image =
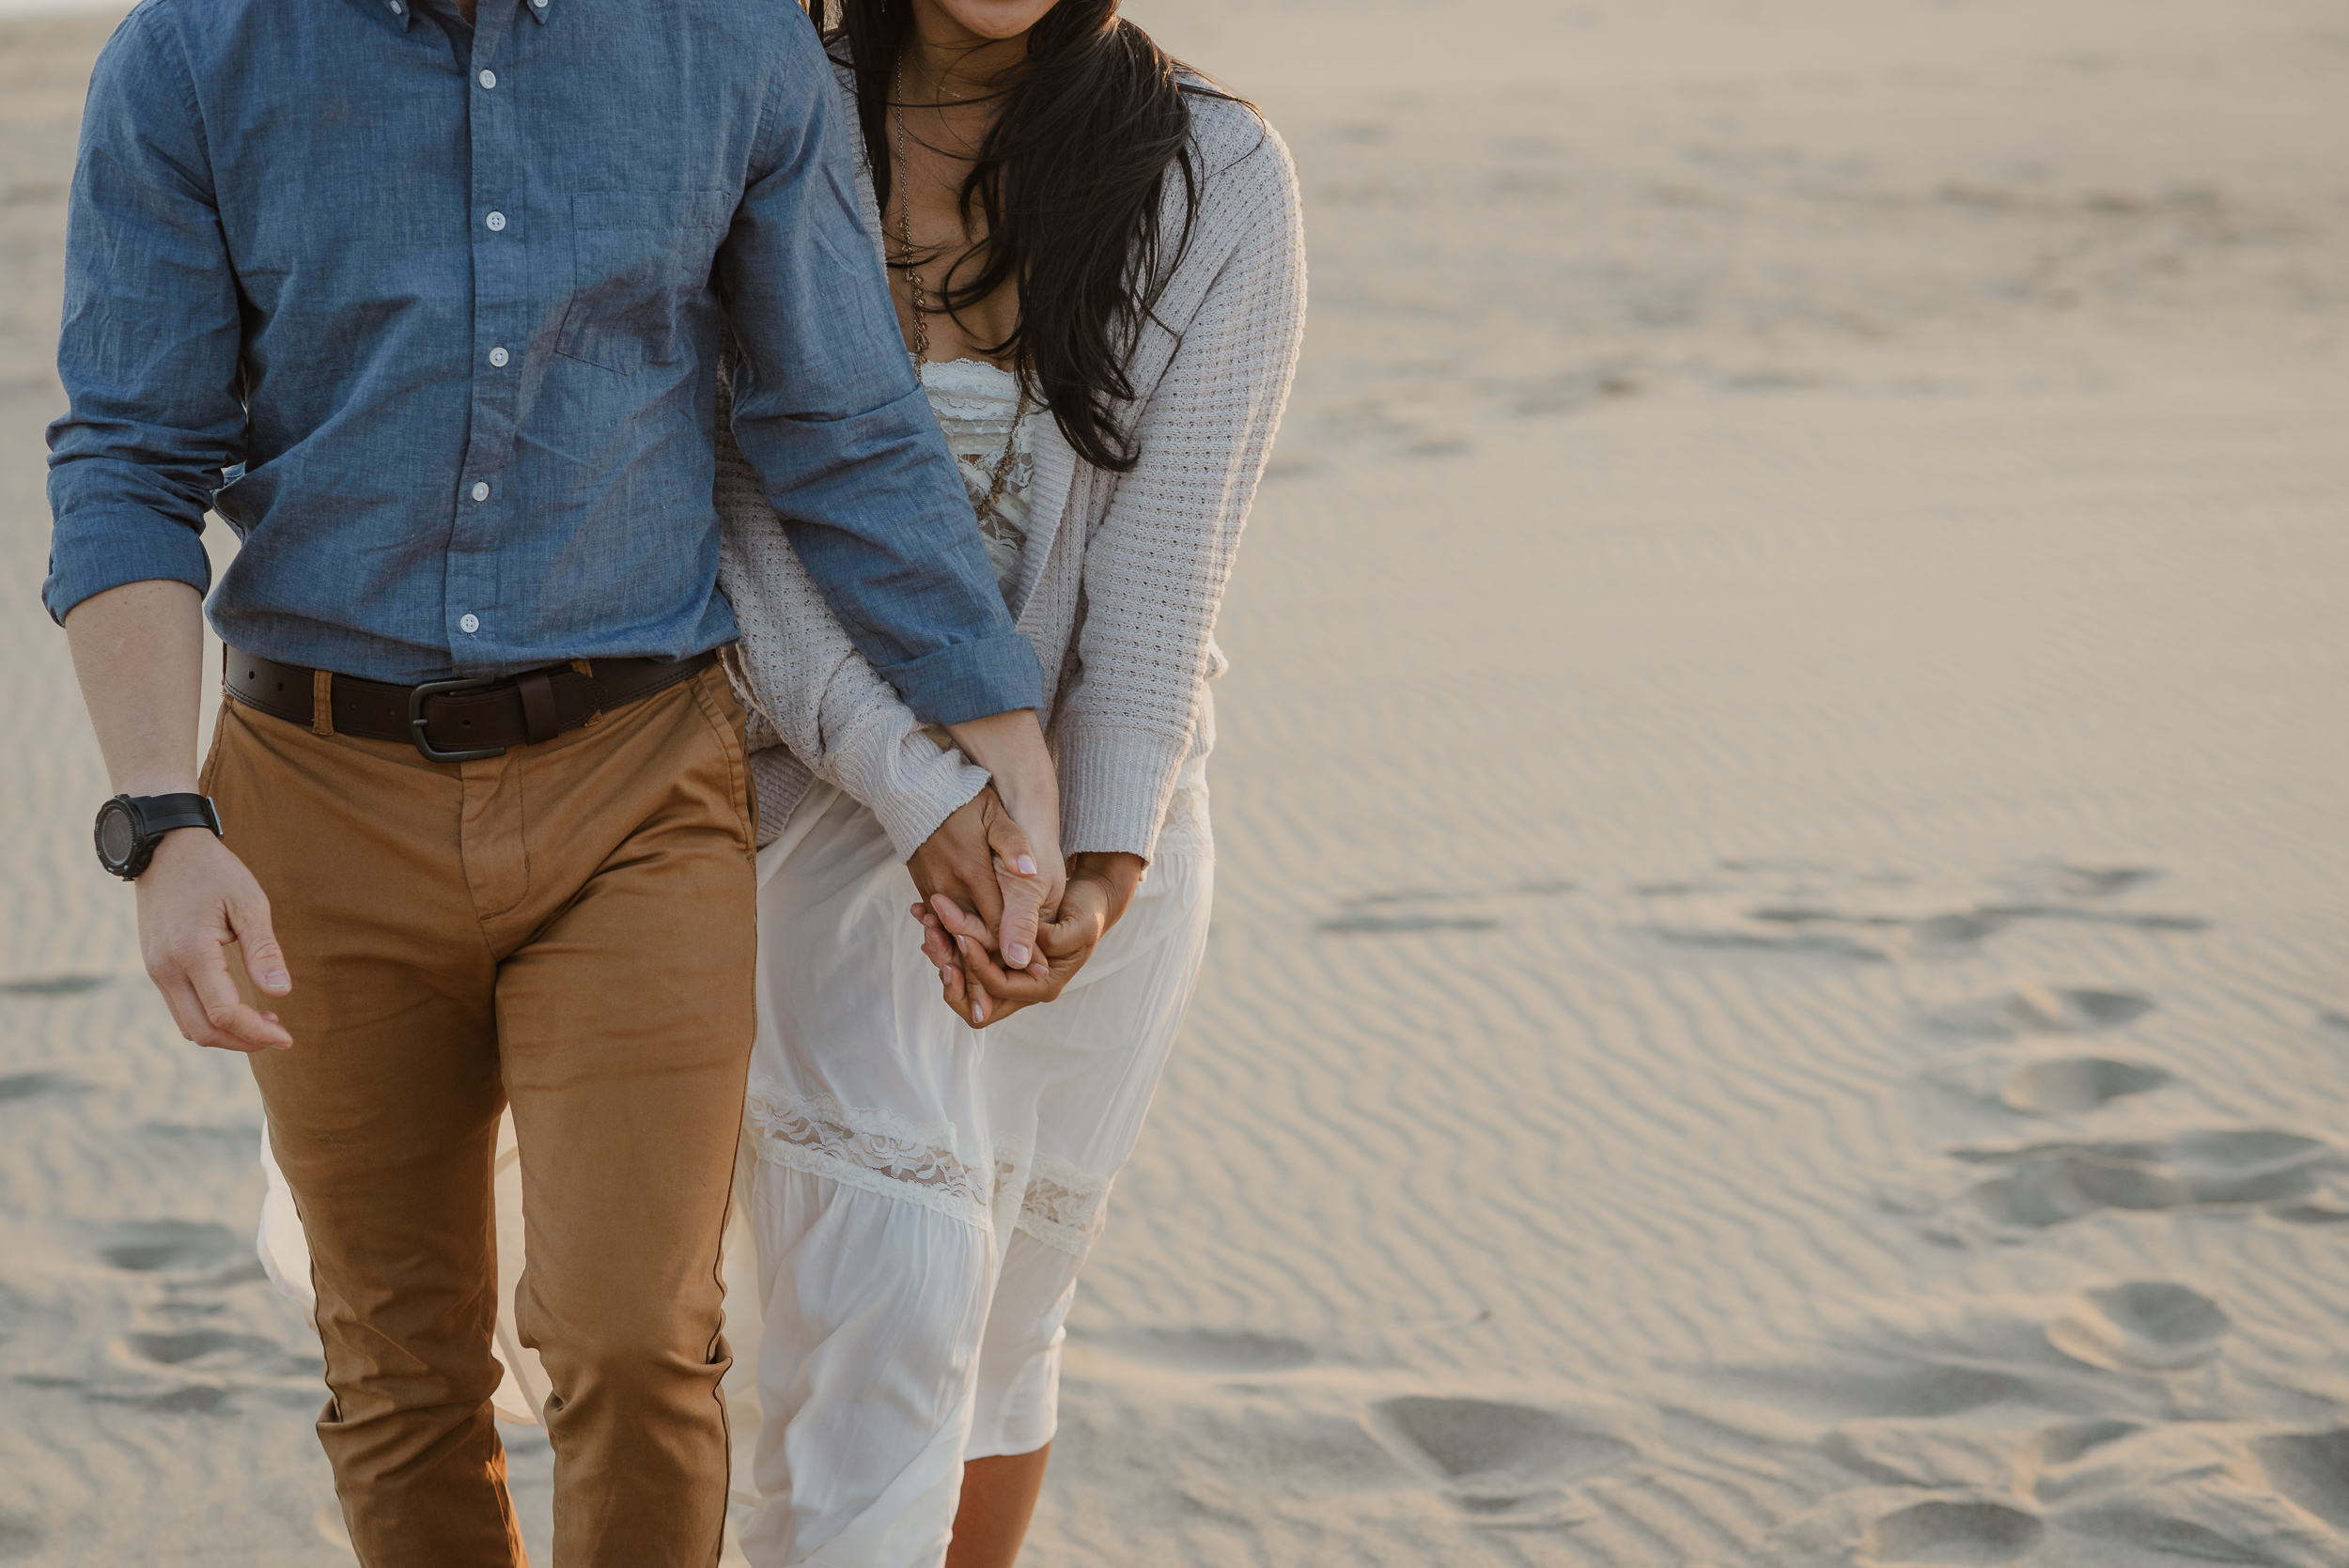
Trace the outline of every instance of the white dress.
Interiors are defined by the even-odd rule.
[[[1062,1331],[1081,1265],[1103,1226],[1112,1181],[1132,1150],[1204,957],[1214,872],[1202,758],[1186,769],[1156,858],[1130,908],[1059,1000],[974,1032],[946,1009],[910,913],[915,887],[872,812],[832,786],[817,784],[760,858],[759,1002],[739,1191],[756,1238],[764,1326],[755,1359],[763,1423],[750,1479],[757,1499],[741,1542],[755,1567],[934,1568],[947,1548],[964,1459],[1034,1452],[1053,1437]],[[926,365],[926,386],[977,502],[987,492],[1016,404],[1011,376],[988,365]],[[1003,583],[1016,582],[1027,474],[1021,457],[1007,478],[990,553]]]
[[[1052,1440],[1064,1324],[1082,1261],[1103,1228],[1112,1181],[1133,1149],[1204,958],[1214,879],[1205,734],[1179,780],[1147,874],[1128,909],[1059,1000],[974,1032],[946,1008],[909,909],[917,892],[873,812],[827,783],[810,787],[779,838],[759,852],[757,1032],[725,1265],[727,1335],[737,1359],[724,1383],[735,1440],[734,1498],[741,1549],[754,1568],[937,1568],[949,1542],[964,1459],[1032,1452]],[[924,365],[924,385],[976,505],[988,494],[1009,434],[1014,460],[983,534],[1006,596],[1019,574],[1028,505],[1034,413],[1014,431],[1015,380],[991,365],[963,361]],[[521,1343],[511,1306],[523,1258],[519,1164],[510,1115],[502,1122],[496,1161],[500,1315],[493,1347],[506,1374],[492,1401],[501,1419],[535,1424],[549,1388],[536,1353]],[[282,1292],[312,1308],[306,1238],[265,1136],[260,1258]]]

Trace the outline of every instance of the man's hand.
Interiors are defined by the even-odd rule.
[[[950,902],[933,898],[911,910],[924,925],[924,952],[940,970],[945,1002],[972,1028],[983,1028],[1026,1007],[1057,1000],[1093,953],[1101,939],[1126,911],[1147,866],[1139,856],[1122,853],[1079,855],[1070,863],[1067,889],[1061,901],[1059,917],[1039,930],[1039,961],[1023,970],[1008,970],[994,960],[984,940],[985,929]]]
[[[232,978],[226,949],[238,944],[255,985],[267,996],[284,995],[292,988],[286,962],[272,929],[267,897],[244,864],[210,832],[193,827],[165,833],[135,884],[144,964],[185,1038],[201,1045],[248,1052],[293,1044],[276,1017],[244,1003]],[[202,660],[201,600],[194,587],[176,581],[149,580],[124,584],[85,599],[65,616],[75,669],[115,791],[136,796],[195,792],[198,782],[194,757]]]
[[[257,1010],[243,1001],[230,970],[227,948],[236,944],[254,985],[266,995],[282,996],[292,989],[284,956],[272,930],[267,897],[243,863],[219,841],[199,828],[170,831],[157,844],[151,862],[135,883],[144,964],[185,1039],[201,1046],[246,1052],[290,1048],[293,1039],[273,1013]]]
[[[1045,972],[1044,961],[1034,951],[1039,924],[1056,914],[1066,877],[1055,855],[1040,853],[991,785],[948,816],[908,862],[908,869],[926,904],[944,902],[1016,970]]]

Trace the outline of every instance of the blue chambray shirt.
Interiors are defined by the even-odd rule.
[[[413,15],[412,0],[144,0],[106,46],[92,81],[72,193],[60,371],[71,404],[50,430],[54,548],[43,599],[55,617],[101,590],[149,578],[211,586],[199,532],[211,506],[243,540],[208,608],[225,640],[262,656],[393,682],[505,673],[576,658],[693,655],[737,635],[715,579],[714,379],[725,320],[741,345],[733,425],[799,552],[856,644],[926,720],[949,722],[1040,703],[1041,671],[1009,620],[952,460],[910,368],[879,267],[857,217],[848,126],[814,28],[792,0],[484,0],[472,40]]]

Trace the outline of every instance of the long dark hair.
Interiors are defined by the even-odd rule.
[[[1024,390],[1050,410],[1071,448],[1088,463],[1122,474],[1139,458],[1133,436],[1114,423],[1115,406],[1135,396],[1126,365],[1185,246],[1201,204],[1201,176],[1190,141],[1190,97],[1227,97],[1159,48],[1142,29],[1117,16],[1118,0],[1060,0],[1028,34],[1026,60],[997,87],[998,111],[959,193],[964,225],[975,210],[984,220],[986,241],[952,264],[936,293],[947,315],[985,300],[1009,280],[1023,303],[1009,338],[987,349],[992,357],[1009,356]],[[881,212],[890,212],[894,174],[892,113],[896,62],[912,26],[910,0],[809,0],[810,13],[835,55],[854,71],[860,120]],[[1170,243],[1158,223],[1170,170],[1180,176],[1185,193],[1183,228]]]

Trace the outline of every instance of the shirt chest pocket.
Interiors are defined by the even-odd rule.
[[[683,358],[689,312],[708,288],[714,256],[731,224],[736,199],[724,191],[580,193],[571,198],[572,291],[556,344],[557,353],[624,375]]]

